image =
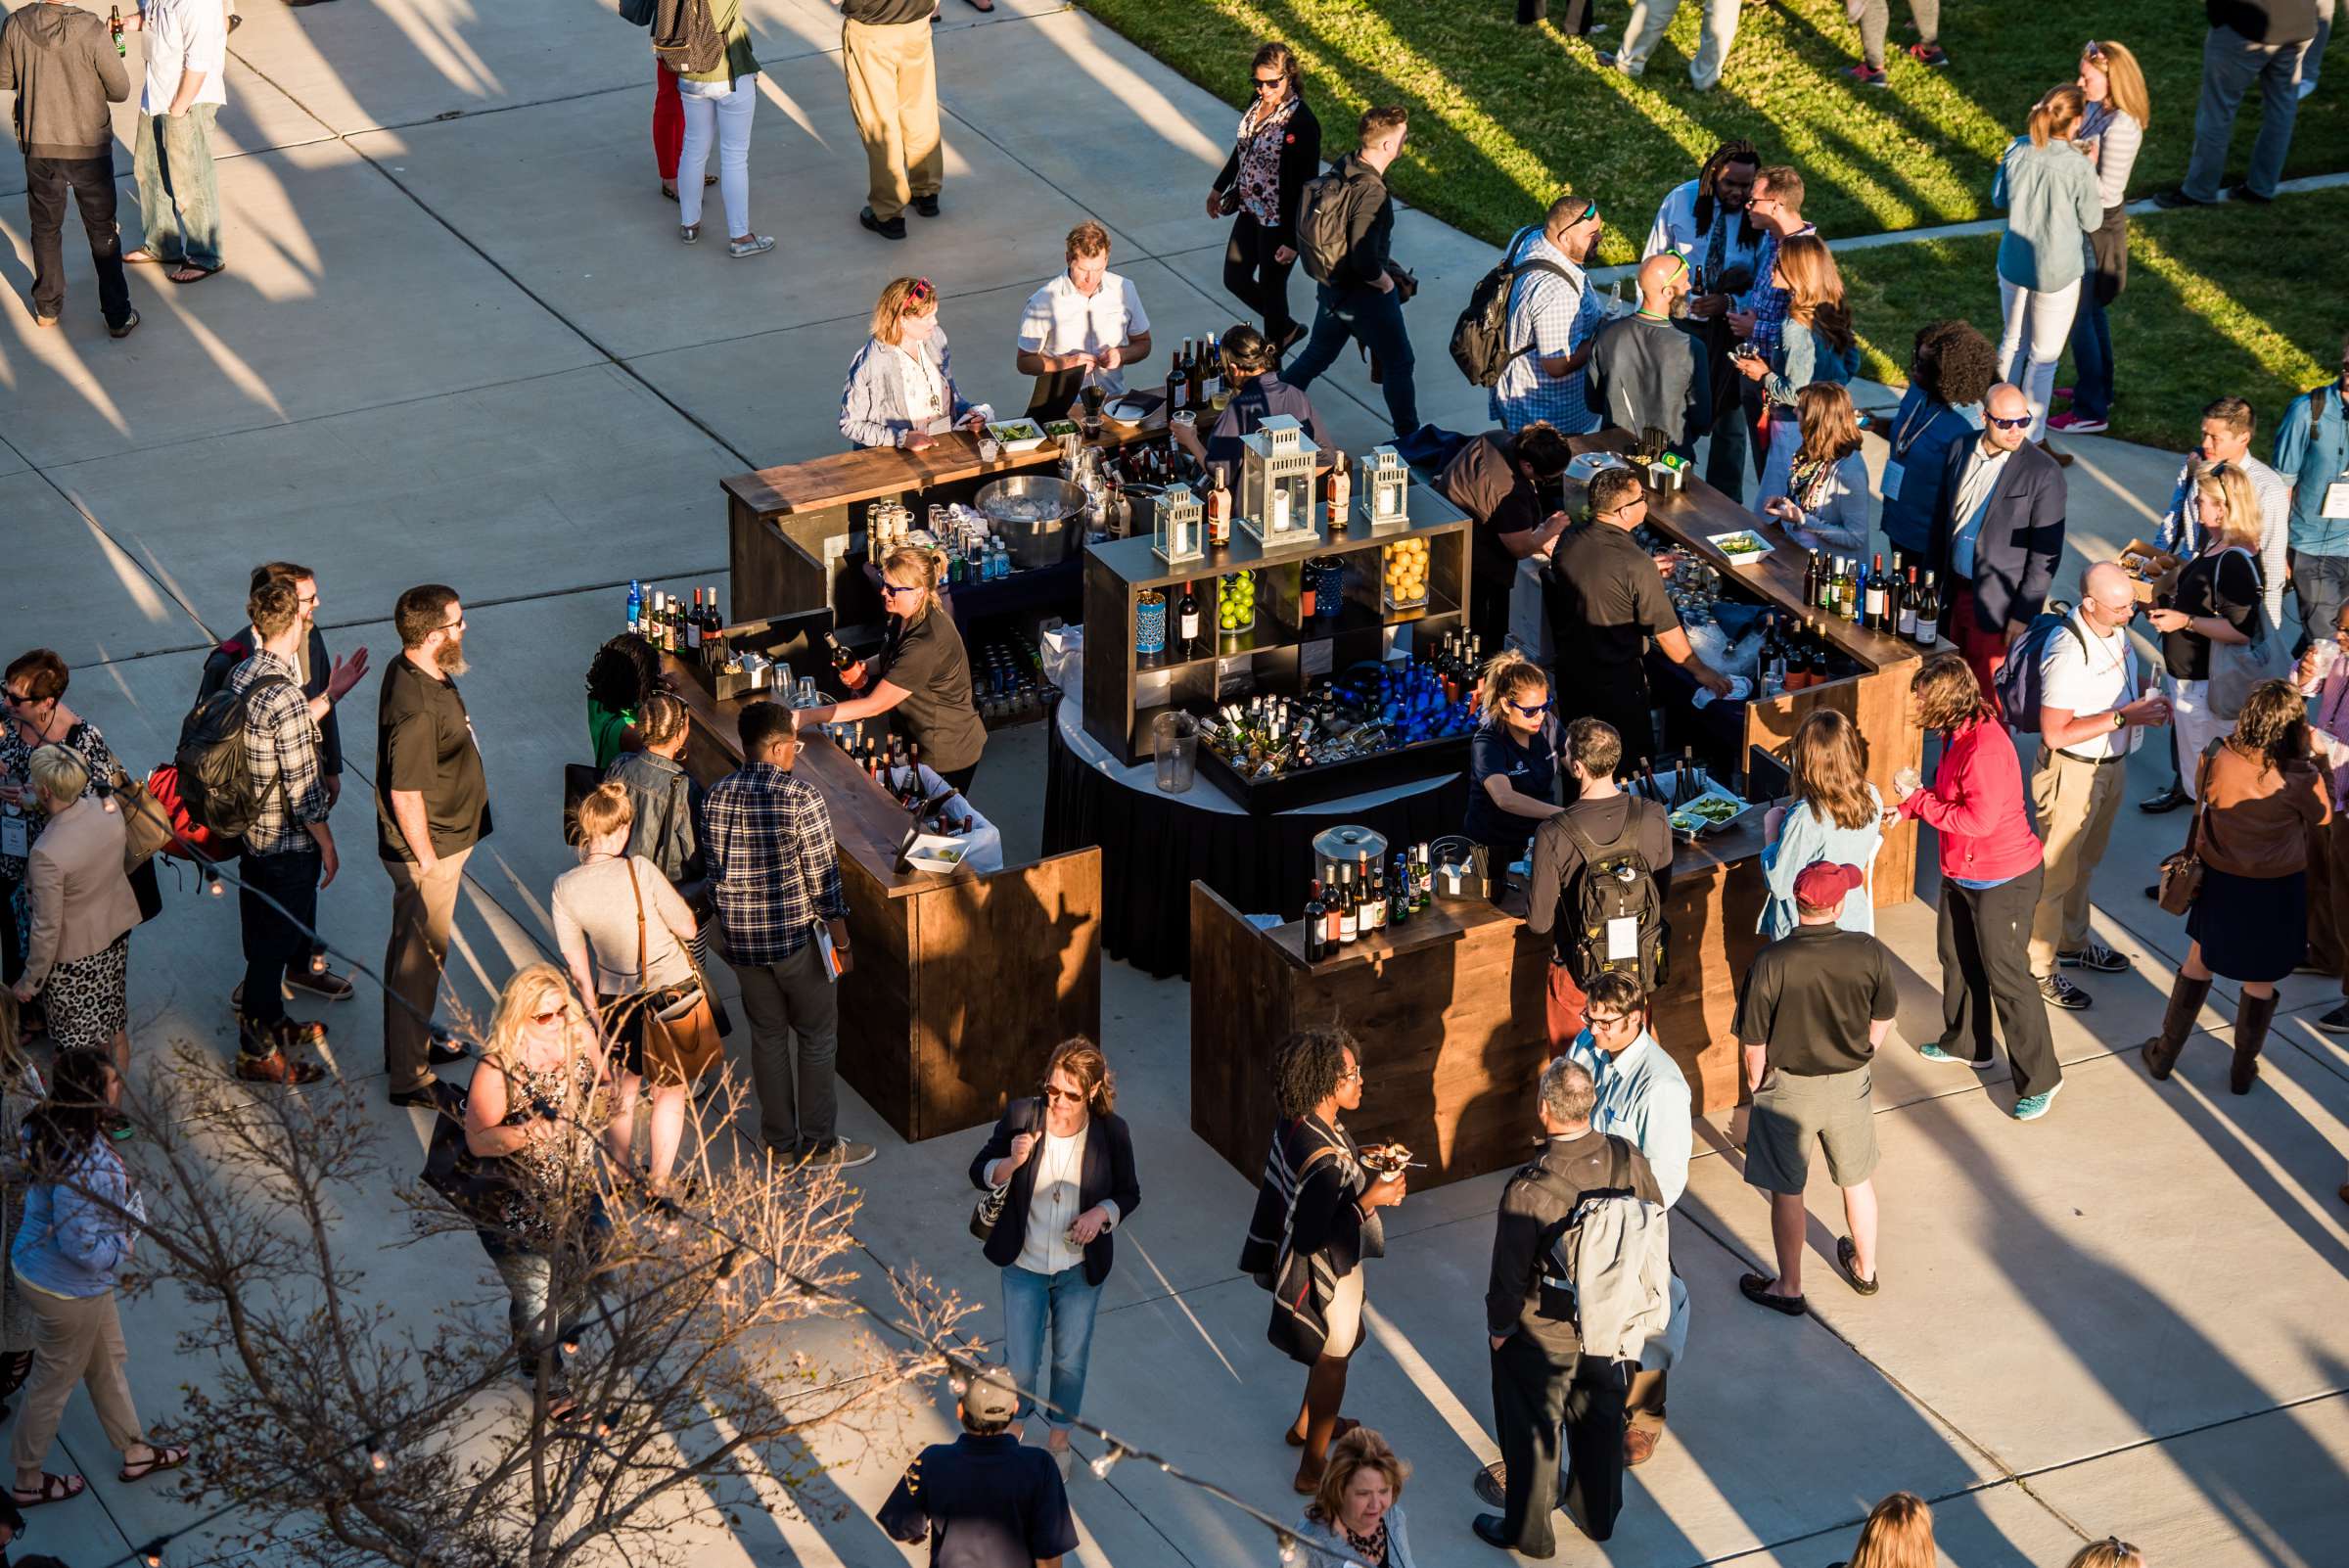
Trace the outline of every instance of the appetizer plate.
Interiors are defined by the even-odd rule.
[[[991,423],[986,429],[999,441],[1005,450],[1016,452],[1032,450],[1043,444],[1046,435],[1032,420],[1021,419]]]
[[[1772,546],[1756,533],[1749,530],[1738,530],[1708,536],[1708,542],[1723,552],[1732,566],[1748,565],[1758,561],[1771,552]]]

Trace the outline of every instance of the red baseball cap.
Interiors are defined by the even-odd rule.
[[[1795,879],[1794,896],[1798,904],[1814,911],[1837,910],[1848,894],[1864,885],[1865,875],[1861,869],[1852,865],[1821,860],[1805,867]]]

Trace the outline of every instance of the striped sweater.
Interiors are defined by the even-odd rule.
[[[2096,165],[2102,205],[2109,208],[2123,204],[2135,162],[2142,143],[2143,128],[2135,117],[2103,101],[2090,104],[2074,139],[2097,139]]]

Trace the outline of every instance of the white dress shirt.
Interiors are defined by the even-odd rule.
[[[1117,347],[1149,332],[1150,325],[1131,281],[1114,272],[1104,272],[1099,286],[1091,296],[1080,294],[1065,270],[1036,291],[1026,304],[1017,339],[1020,350],[1053,356]],[[1098,383],[1112,398],[1127,390],[1121,369],[1099,372]]]

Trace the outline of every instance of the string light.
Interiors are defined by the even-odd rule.
[[[164,1559],[163,1552],[167,1538],[159,1538],[140,1549],[140,1559],[150,1568],[161,1568]]]
[[[368,1463],[373,1471],[381,1473],[388,1469],[389,1460],[378,1434],[370,1434],[366,1440]]]
[[[1113,1440],[1101,1455],[1092,1460],[1089,1467],[1096,1479],[1107,1480],[1111,1472],[1124,1456],[1124,1451]]]
[[[1298,1545],[1296,1538],[1285,1532],[1276,1532],[1279,1560],[1284,1564],[1294,1564],[1298,1556]]]

